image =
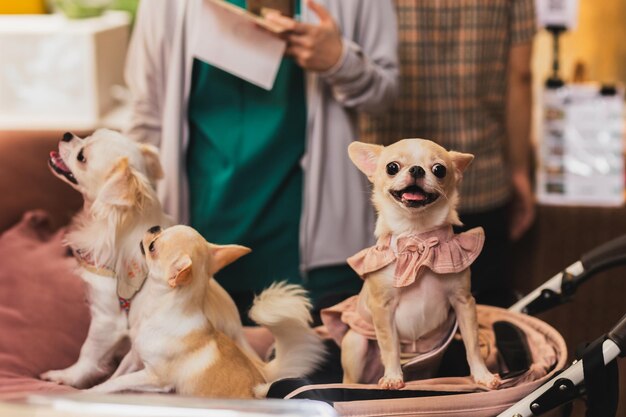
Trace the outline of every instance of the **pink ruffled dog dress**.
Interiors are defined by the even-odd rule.
[[[395,238],[390,235],[380,237],[376,245],[359,252],[346,260],[362,279],[367,279],[367,275],[380,270],[395,263],[394,278],[394,287],[408,287],[420,279],[424,271],[428,269],[438,274],[458,273],[470,267],[481,252],[484,242],[484,232],[482,228],[475,228],[463,233],[455,235],[450,224],[437,229],[419,234],[402,234]],[[363,377],[365,383],[376,383],[384,371],[380,358],[379,350],[371,317],[359,307],[359,296],[357,295],[321,312],[321,318],[331,337],[340,345],[345,334],[351,329],[364,336],[370,340],[367,360],[368,366]],[[439,327],[416,340],[401,340],[401,360],[406,379],[420,379],[432,377],[438,367],[440,359],[456,333],[457,325],[454,313],[451,307],[447,319]]]

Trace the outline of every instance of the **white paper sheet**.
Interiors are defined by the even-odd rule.
[[[218,4],[216,0],[203,0],[196,19],[196,24],[192,31],[191,47],[193,56],[258,86],[268,90],[272,89],[286,46],[286,42],[268,31],[259,27],[255,22],[244,15],[236,13]]]
[[[600,95],[600,85],[590,84],[570,84],[558,89],[547,89],[543,94],[543,105],[544,113],[537,171],[537,194],[540,204],[586,206],[621,206],[624,202],[624,139],[625,129],[624,118],[626,114],[623,89],[618,88],[616,95]]]

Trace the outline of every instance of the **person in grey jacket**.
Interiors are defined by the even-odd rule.
[[[179,222],[191,224],[210,241],[223,244],[234,243],[250,246],[254,251],[216,276],[244,311],[252,295],[277,280],[303,283],[317,300],[331,293],[357,291],[362,283],[346,264],[347,257],[372,244],[374,213],[369,201],[366,181],[348,159],[347,148],[350,142],[357,139],[357,112],[383,112],[394,102],[398,91],[397,28],[392,0],[339,0],[295,1],[299,19],[275,15],[267,17],[288,28],[287,49],[272,91],[265,91],[194,57],[189,44],[192,30],[203,27],[197,12],[204,0],[151,0],[141,2],[127,60],[126,77],[132,96],[132,124],[126,133],[133,139],[160,147],[165,177],[159,187],[159,195],[167,212]],[[244,8],[245,0],[226,0]]]

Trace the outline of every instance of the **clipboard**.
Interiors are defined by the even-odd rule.
[[[286,41],[277,35],[285,30],[281,27],[276,27],[260,17],[246,10],[221,0],[204,0],[196,3],[193,12],[194,18],[202,24],[191,25],[192,29],[189,43],[192,56],[212,65],[262,88],[268,90],[272,90],[286,47]]]
[[[295,13],[295,7],[294,0],[247,0],[246,2],[248,10],[256,15],[265,16],[268,10],[272,10],[280,12],[283,15],[289,17],[293,17]]]
[[[288,30],[281,26],[268,21],[262,17],[246,9],[239,7],[228,2],[224,0],[207,0],[231,12],[241,16],[250,21],[262,27],[267,30],[276,34],[280,34],[284,33]],[[260,14],[263,14],[264,10],[262,10]]]

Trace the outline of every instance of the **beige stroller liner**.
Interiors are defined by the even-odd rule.
[[[341,416],[463,416],[472,417],[497,415],[533,391],[565,366],[567,358],[567,349],[564,339],[556,330],[544,322],[533,317],[508,311],[501,308],[477,305],[481,350],[491,371],[501,373],[509,371],[501,368],[493,327],[494,322],[504,321],[515,325],[524,333],[532,360],[531,366],[522,374],[503,380],[502,386],[496,390],[490,390],[474,383],[470,376],[437,378],[414,381],[407,381],[404,391],[425,391],[429,395],[406,398],[380,399],[349,401],[330,401]],[[354,390],[378,390],[377,385],[316,384],[298,388],[284,398],[308,398],[307,394],[313,391],[318,393],[333,389]]]

